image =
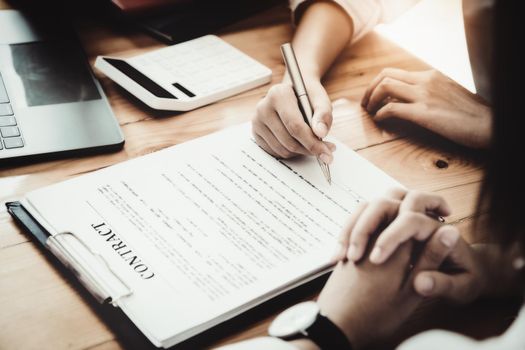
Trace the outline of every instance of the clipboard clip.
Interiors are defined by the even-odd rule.
[[[81,283],[95,298],[100,303],[109,303],[116,307],[118,301],[133,294],[133,290],[129,286],[112,268],[102,255],[92,249],[79,237],[72,232],[61,232],[49,236],[46,241],[46,246],[66,267],[72,271]]]

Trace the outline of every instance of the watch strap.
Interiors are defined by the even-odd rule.
[[[351,350],[352,348],[351,344],[347,337],[340,328],[336,325],[328,318],[320,313],[318,313],[316,320],[312,325],[305,330],[306,336],[323,350],[327,349],[336,350]]]

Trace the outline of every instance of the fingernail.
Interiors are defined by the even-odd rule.
[[[459,238],[459,234],[454,230],[448,229],[442,231],[440,238],[441,243],[448,248],[450,248],[454,246],[458,240]]]
[[[323,153],[318,157],[322,160],[320,161],[322,161],[327,164],[330,164],[332,159],[331,160],[331,156],[327,154]]]
[[[372,251],[370,255],[370,261],[373,263],[377,263],[375,264],[381,263],[382,255],[382,248],[380,247],[375,247]]]
[[[418,279],[419,290],[425,294],[426,294],[430,293],[433,289],[434,285],[434,281],[431,277],[425,276],[423,276]]]
[[[354,261],[358,260],[359,256],[358,257],[358,252],[357,245],[355,244],[351,244],[348,250],[347,257],[349,260]]]

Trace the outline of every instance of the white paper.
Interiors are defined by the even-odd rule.
[[[331,187],[326,181],[314,157],[283,162],[278,161],[261,150],[252,139],[249,125],[245,124],[31,193],[27,197],[31,210],[38,212],[56,232],[71,231],[102,256],[134,292],[117,303],[156,345],[168,346],[185,338],[176,336],[227,314],[232,310],[244,308],[265,295],[273,294],[299,278],[304,278],[329,264],[337,238],[350,214],[360,200],[372,198],[399,184],[340,143],[331,168],[333,182]]]

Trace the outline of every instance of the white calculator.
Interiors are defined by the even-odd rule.
[[[202,37],[137,56],[124,59],[101,56],[97,57],[95,67],[151,108],[161,110],[188,111],[267,83],[271,80],[271,70],[216,36],[212,35],[207,35]]]

